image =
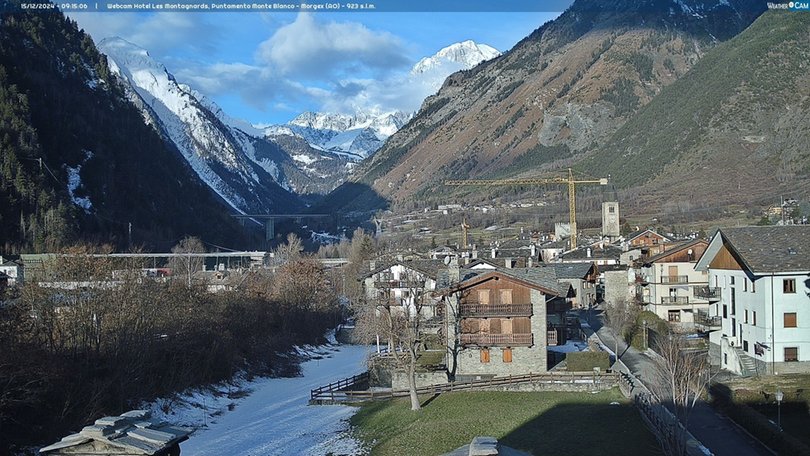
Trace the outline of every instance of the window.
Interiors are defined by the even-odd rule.
[[[747,278],[748,277],[744,278],[744,285],[743,292],[748,291],[748,280]]]
[[[751,292],[753,293],[757,292],[756,291],[755,281],[753,279],[751,282]]]
[[[500,292],[500,303],[503,304],[512,304],[512,290],[510,289],[501,289]]]
[[[724,355],[724,365],[727,365],[728,363],[728,354],[726,353],[722,354]]]
[[[786,328],[796,328],[797,326],[797,314],[795,313],[784,313],[784,323],[783,327]]]
[[[736,315],[736,297],[735,288],[731,288],[731,313],[732,315]]]
[[[756,311],[753,311],[752,314],[752,323],[755,327],[757,324],[757,315]]]
[[[490,361],[490,353],[489,349],[480,349],[480,362],[483,363],[489,363]]]
[[[732,319],[731,327],[732,331],[731,337],[736,337],[737,331],[736,333],[737,325],[736,320],[737,319],[733,318]]]
[[[614,206],[610,206],[608,209],[609,213],[611,214],[615,213],[615,208]]]
[[[669,310],[668,313],[668,321],[671,322],[680,322],[680,311],[678,310]]]
[[[748,310],[744,310],[744,323],[748,324]]]
[[[735,278],[734,276],[730,276],[730,285],[734,285],[735,283]]]
[[[747,340],[744,340],[743,343],[743,351],[747,353],[749,350],[749,344]]]
[[[727,309],[728,311],[728,306],[724,304],[723,307],[723,318],[728,318],[728,314]]]
[[[798,347],[785,347],[784,350],[784,362],[798,362]]]
[[[511,363],[512,361],[512,349],[510,348],[505,348],[502,350],[503,358],[503,362],[506,363]]]
[[[791,294],[796,293],[796,284],[795,279],[783,279],[783,293],[787,294]]]

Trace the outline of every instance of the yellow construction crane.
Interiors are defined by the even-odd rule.
[[[561,184],[568,185],[569,195],[569,217],[571,234],[570,237],[570,243],[571,249],[575,249],[577,245],[576,210],[576,185],[581,184],[593,184],[608,185],[608,179],[604,178],[589,180],[578,180],[574,179],[572,168],[568,168],[568,177],[510,179],[488,180],[449,180],[444,182],[445,185],[454,186],[505,186],[516,185],[529,186],[540,185]]]

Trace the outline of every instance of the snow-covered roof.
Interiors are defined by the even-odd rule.
[[[41,454],[60,454],[58,450],[84,445],[92,442],[96,442],[136,454],[153,455],[179,443],[187,439],[192,430],[188,428],[173,426],[150,418],[151,414],[148,410],[134,410],[118,416],[112,416],[100,418],[92,425],[84,427],[79,433],[70,435],[55,443],[39,450]]]

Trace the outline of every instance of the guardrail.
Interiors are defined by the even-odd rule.
[[[497,377],[485,380],[479,380],[468,382],[455,382],[426,386],[417,388],[417,394],[437,394],[446,392],[480,390],[505,386],[529,383],[564,384],[607,384],[614,385],[620,381],[617,373],[576,373],[572,372],[556,373],[549,373],[539,374],[528,374],[515,376]],[[333,385],[345,384],[349,379],[345,379],[326,386],[311,390],[310,404],[318,405],[351,402],[357,402],[389,399],[408,396],[411,392],[407,389],[391,390],[366,390],[358,391],[343,389],[329,388]],[[353,378],[365,375],[367,379],[368,373],[352,377]]]

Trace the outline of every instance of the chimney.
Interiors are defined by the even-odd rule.
[[[537,254],[536,244],[532,243],[530,245],[530,252],[531,258],[535,258]]]
[[[374,271],[376,268],[376,261],[372,260],[373,261],[369,261],[370,271]]]
[[[587,258],[591,258],[592,256],[592,252],[590,247],[589,246],[586,250],[586,256]]]
[[[497,248],[495,247],[494,246],[491,250],[491,258],[494,259],[496,258]]]

